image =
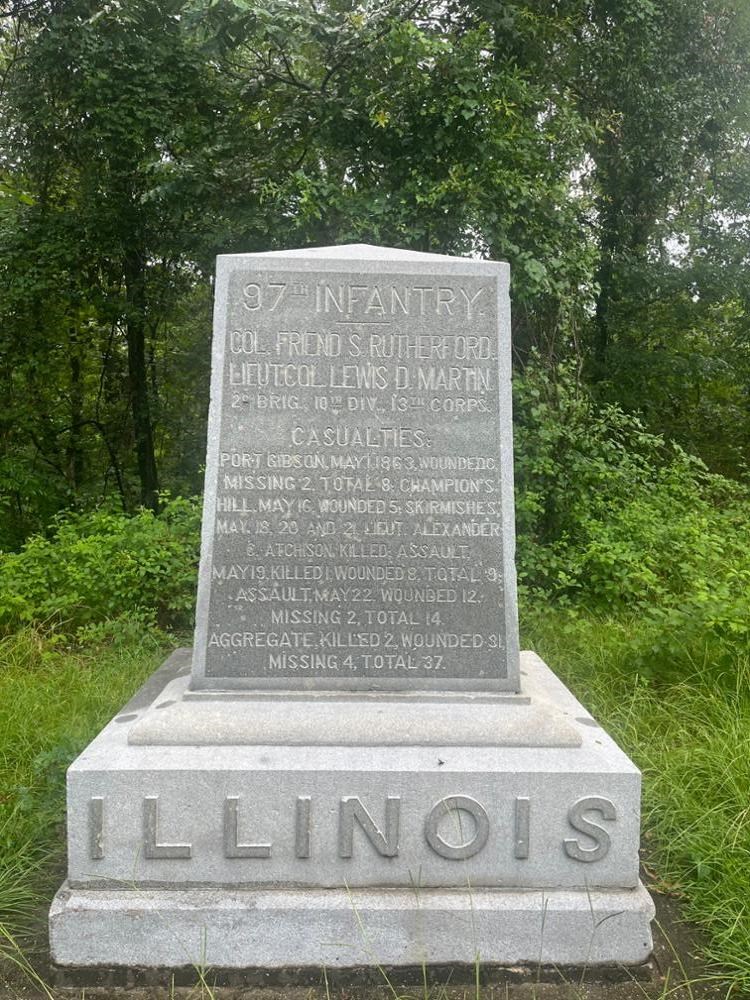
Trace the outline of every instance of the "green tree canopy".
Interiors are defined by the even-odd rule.
[[[675,438],[729,474],[740,475],[748,437],[747,206],[750,183],[747,166],[750,22],[741,0],[577,0],[506,2],[483,0],[314,0],[134,0],[97,4],[90,0],[17,1],[0,21],[0,305],[4,409],[0,431],[0,489],[6,514],[2,545],[14,545],[63,507],[89,504],[111,495],[126,508],[158,505],[159,490],[199,490],[207,396],[210,284],[215,253],[359,241],[507,259],[512,265],[515,361],[522,368],[534,352],[553,365],[570,358],[602,397],[643,413],[651,429]]]

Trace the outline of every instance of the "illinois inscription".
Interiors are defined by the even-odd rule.
[[[202,560],[204,627],[199,631],[205,680],[231,678],[237,686],[395,687],[434,688],[507,680],[506,585],[503,521],[503,463],[510,461],[500,434],[501,359],[499,353],[497,276],[492,274],[368,273],[282,267],[254,271],[246,264],[229,273],[214,359],[214,394]]]

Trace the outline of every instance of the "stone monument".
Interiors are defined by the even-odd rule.
[[[535,654],[519,653],[515,588],[508,265],[357,245],[301,251],[221,256],[218,261],[203,534],[194,649],[178,650],[70,767],[68,779],[68,876],[49,914],[52,959],[61,966],[267,968],[472,962],[583,964],[641,963],[650,953],[652,904],[638,876],[640,774],[636,768]]]

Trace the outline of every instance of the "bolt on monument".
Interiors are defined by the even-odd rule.
[[[355,245],[218,257],[207,463],[194,647],[176,652],[70,767],[68,781],[68,877],[50,909],[52,959],[61,966],[262,968],[469,963],[639,964],[650,955],[653,905],[638,876],[640,772],[536,655],[519,651],[515,584],[508,264]]]

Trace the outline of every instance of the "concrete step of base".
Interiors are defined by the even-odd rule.
[[[61,966],[175,968],[195,967],[279,969],[289,967],[427,966],[450,963],[480,963],[590,966],[643,963],[653,949],[650,925],[654,912],[652,900],[642,885],[630,890],[467,890],[407,889],[247,890],[72,890],[65,883],[55,898],[50,914],[50,942],[53,962]]]

